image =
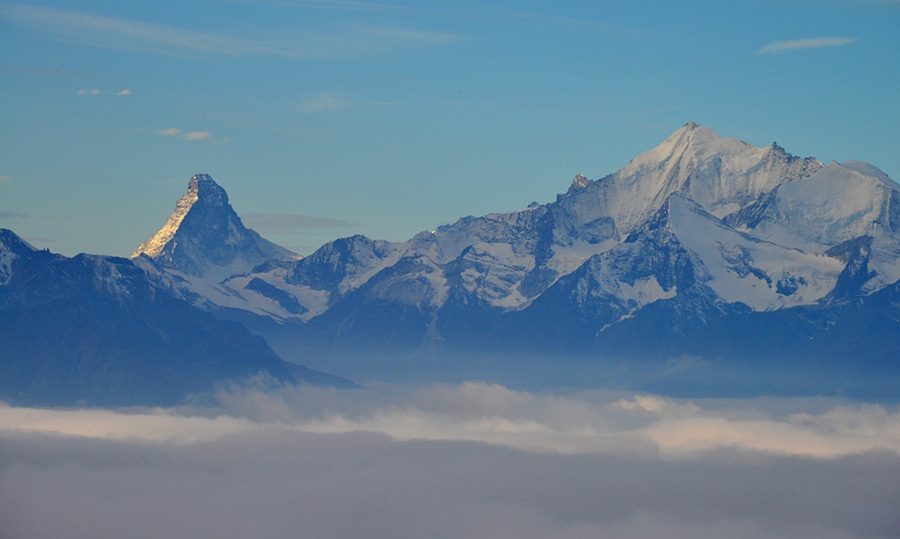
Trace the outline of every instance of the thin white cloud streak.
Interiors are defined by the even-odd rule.
[[[339,97],[333,92],[324,92],[310,96],[303,100],[299,107],[301,111],[307,113],[314,113],[335,112],[347,109],[352,106],[352,102],[348,100]]]
[[[207,32],[199,32],[105,16],[92,15],[71,11],[12,3],[3,3],[2,8],[3,16],[20,24],[37,28],[43,33],[67,41],[104,48],[150,51],[158,48],[222,54],[283,54],[283,52],[248,41]]]
[[[0,407],[0,431],[41,432],[90,438],[187,443],[214,440],[226,435],[249,431],[258,431],[266,427],[246,419],[223,416],[213,418],[181,416],[167,410],[159,409],[130,414],[104,410],[59,410]]]
[[[399,14],[427,14],[433,11],[424,9],[390,4],[340,0],[244,0],[239,0],[234,3],[244,4],[291,8],[327,10],[332,11]]]
[[[198,131],[184,132],[179,128],[168,128],[157,131],[160,135],[168,137],[179,137],[187,141],[214,141],[215,139],[214,135],[210,132],[206,131]]]
[[[189,141],[206,140],[211,140],[213,137],[212,133],[205,131],[195,131],[191,132],[184,133],[184,139]]]
[[[634,29],[606,23],[578,19],[475,2],[466,2],[426,8],[367,2],[336,0],[244,0],[237,3],[278,7],[366,13],[380,13],[413,16],[425,16],[442,18],[466,16],[487,17],[505,20],[513,20],[546,25],[553,25],[604,31],[617,34],[635,34]]]
[[[122,414],[111,411],[81,410],[63,411],[0,407],[0,430],[55,432],[71,435],[117,439],[171,440],[185,443],[216,439],[230,433],[274,429],[320,434],[375,433],[399,441],[421,440],[478,442],[537,453],[578,454],[601,454],[690,459],[724,448],[817,458],[834,458],[882,449],[900,455],[900,412],[875,405],[839,405],[817,414],[802,412],[781,417],[746,408],[745,402],[737,401],[734,408],[705,408],[693,403],[652,396],[635,396],[613,400],[590,394],[571,397],[558,397],[517,392],[500,386],[472,382],[456,386],[442,386],[414,394],[406,400],[376,404],[354,394],[361,402],[343,404],[343,409],[336,412],[336,394],[310,388],[287,388],[276,394],[244,389],[219,394],[224,414],[212,419],[193,416],[190,410],[171,411],[157,410],[147,414]],[[332,408],[322,408],[324,401]]]
[[[538,23],[544,25],[554,25],[575,28],[584,28],[598,30],[616,34],[634,34],[634,30],[630,28],[588,20],[582,20],[542,13],[478,3],[471,3],[470,5],[478,11],[500,18]]]
[[[79,95],[88,95],[92,96],[103,95],[107,94],[108,91],[97,88],[91,89],[80,89],[76,92],[78,96]],[[124,96],[131,95],[133,92],[129,89],[126,88],[114,94],[117,96]]]
[[[247,213],[242,215],[242,221],[248,226],[260,232],[271,233],[283,233],[287,234],[312,229],[343,228],[357,226],[352,222],[335,219],[293,214],[271,213]]]
[[[821,38],[817,38],[771,42],[758,51],[762,54],[769,54],[793,50],[840,46],[851,44],[857,41],[855,38],[837,37],[825,37]]]
[[[334,91],[327,91],[311,95],[301,100],[297,106],[297,110],[302,113],[314,114],[340,112],[351,109],[358,110],[366,110],[377,108],[389,107],[393,104],[389,102],[358,102],[342,97]]]
[[[12,75],[46,77],[73,78],[94,78],[99,76],[95,73],[61,69],[54,69],[20,66],[7,66],[0,66],[0,75]],[[0,5],[0,12],[2,12],[2,5]]]
[[[188,56],[208,54],[234,56],[277,56],[310,59],[343,57],[383,53],[396,49],[440,46],[456,39],[452,34],[366,25],[354,25],[322,31],[290,31],[269,28],[265,38],[250,38],[186,29],[131,20],[8,2],[0,4],[0,14],[8,20],[33,29],[48,38],[100,48],[179,56]]]

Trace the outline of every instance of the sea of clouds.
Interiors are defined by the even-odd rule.
[[[528,393],[479,382],[414,389],[387,387],[353,390],[287,387],[272,391],[244,386],[220,391],[215,400],[172,409],[36,409],[0,406],[0,536],[9,538],[214,537],[394,538],[691,537],[849,538],[900,537],[900,410],[896,406],[829,399],[752,399],[688,400],[601,390],[566,394]]]

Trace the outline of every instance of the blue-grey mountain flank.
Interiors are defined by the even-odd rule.
[[[222,189],[208,175],[196,175],[165,226],[136,250],[130,261],[99,260],[127,270],[159,299],[202,312],[217,323],[237,320],[264,337],[282,358],[348,377],[398,376],[398,370],[434,379],[496,376],[531,384],[626,383],[632,386],[677,391],[679,387],[703,387],[710,391],[868,393],[888,392],[900,370],[900,187],[876,167],[856,161],[828,164],[791,155],[776,144],[761,149],[690,122],[621,170],[593,181],[580,174],[557,200],[512,212],[465,218],[399,243],[358,236],[337,239],[303,258],[264,239],[244,226]],[[0,299],[16,281],[21,255],[5,242],[0,263]],[[20,323],[2,303],[8,327]]]

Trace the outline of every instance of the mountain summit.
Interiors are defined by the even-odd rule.
[[[659,145],[635,158],[624,168],[575,193],[569,204],[582,207],[577,213],[585,212],[592,218],[611,217],[621,236],[626,236],[641,226],[663,206],[670,195],[677,193],[696,202],[707,212],[720,218],[753,202],[762,194],[772,190],[781,184],[810,176],[824,166],[818,159],[793,157],[776,145],[760,148],[736,139],[722,137],[713,130],[690,122],[675,132]]]
[[[263,238],[256,232],[245,227],[240,218],[229,203],[227,192],[207,174],[196,174],[189,181],[187,193],[177,201],[175,209],[161,229],[138,247],[130,258],[147,256],[159,266],[171,270],[176,270],[191,276],[218,280],[239,273],[249,272],[254,266],[271,259],[291,260],[297,259],[298,255]]]
[[[666,362],[685,357],[724,364],[775,360],[784,365],[829,360],[855,373],[868,368],[900,373],[896,360],[900,336],[900,187],[876,167],[853,161],[826,165],[817,159],[793,156],[776,144],[760,148],[690,122],[619,170],[593,181],[579,174],[556,200],[515,211],[463,218],[401,242],[376,241],[362,236],[334,240],[302,260],[293,259],[241,225],[222,190],[208,176],[196,176],[164,229],[138,249],[138,264],[169,283],[169,289],[204,310],[243,321],[268,338],[274,349],[285,357],[330,370],[334,361],[345,361],[343,375],[356,376],[361,363],[373,364],[372,353],[447,354],[451,358],[531,354],[551,358],[554,366],[565,358],[631,362],[639,358]],[[868,338],[857,338],[862,327]]]

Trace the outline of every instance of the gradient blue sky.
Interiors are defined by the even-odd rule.
[[[264,236],[306,255],[333,238],[359,233],[380,239],[401,240],[463,216],[518,209],[533,201],[549,202],[580,172],[594,179],[616,170],[690,120],[762,147],[776,141],[793,154],[840,161],[859,158],[900,180],[900,1],[758,0],[587,2],[446,2],[314,0],[133,2],[91,1],[0,2],[0,227],[10,228],[39,247],[69,255],[84,251],[125,256],[163,224],[194,173],[209,172],[228,192],[237,211]]]

